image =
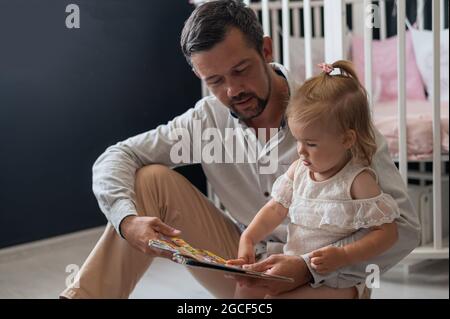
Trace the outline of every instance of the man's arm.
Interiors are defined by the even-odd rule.
[[[202,110],[202,100],[196,106],[165,124],[147,132],[137,135],[110,147],[97,159],[93,166],[93,191],[98,201],[100,208],[120,235],[119,225],[124,218],[131,215],[136,215],[134,186],[136,171],[143,166],[156,163],[165,165],[172,168],[178,166],[184,165],[189,163],[176,163],[171,159],[170,150],[181,138],[175,133],[183,131],[189,138],[190,142],[188,146],[189,153],[186,159],[192,160],[192,132],[194,120],[202,121],[204,117]]]

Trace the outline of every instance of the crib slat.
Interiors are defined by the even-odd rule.
[[[345,5],[343,0],[335,0],[331,1],[324,1],[324,12],[325,16],[324,20],[325,24],[325,59],[327,63],[331,63],[337,60],[340,60],[344,58],[343,49],[343,44],[345,25]]]
[[[265,36],[270,36],[270,29],[269,10],[269,0],[261,0],[262,19],[263,31]]]
[[[300,30],[300,9],[293,8],[293,33],[294,37],[299,38],[301,33]]]
[[[201,81],[201,87],[202,97],[206,97],[206,96],[210,95],[210,93],[207,86],[204,82],[205,81]]]
[[[387,35],[387,29],[386,4],[385,0],[380,0],[379,4],[380,10],[380,39],[382,40],[386,39]]]
[[[279,32],[278,34],[279,28],[278,9],[270,9],[271,14],[272,26],[272,35],[271,35],[273,43],[274,57],[275,62],[281,63],[280,56],[280,47]]]
[[[290,47],[289,43],[290,39],[290,15],[289,0],[282,0],[282,25],[283,31],[282,29],[283,38],[282,36],[283,42],[283,64],[289,71],[290,69]]]
[[[416,19],[419,31],[424,29],[424,0],[418,0],[417,3],[417,15]]]
[[[368,93],[369,105],[372,111],[373,105],[373,99],[372,78],[372,47],[373,29],[371,25],[367,25],[368,23],[368,17],[372,14],[372,10],[368,10],[372,4],[372,0],[364,0],[364,21],[363,25],[364,31],[364,49],[365,71],[365,87]]]
[[[313,7],[314,17],[314,32],[315,38],[323,37],[322,36],[322,32],[321,13],[321,7]]]
[[[359,36],[363,36],[364,34],[365,22],[365,11],[367,7],[365,1],[357,1],[353,2],[350,2],[351,6],[352,20],[352,33]],[[349,4],[348,1],[347,4]]]
[[[305,53],[305,74],[306,78],[310,78],[313,72],[312,57],[312,33],[311,0],[304,0],[303,16],[304,26]]]
[[[440,31],[441,27],[440,18],[440,9],[441,1],[432,1],[432,14],[433,46],[433,82],[432,93],[433,115],[433,207],[434,249],[442,249],[442,205],[441,156],[441,138],[440,103]]]
[[[406,185],[407,183],[407,144],[406,133],[407,128],[406,123],[406,102],[405,95],[406,89],[405,78],[406,80],[405,71],[405,21],[406,5],[405,0],[397,0],[397,33],[398,37],[397,50],[397,63],[398,85],[398,96],[399,132],[399,167],[400,173]]]

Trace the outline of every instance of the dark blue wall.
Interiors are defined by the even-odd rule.
[[[171,0],[150,1],[146,0],[0,0],[0,243],[0,247],[21,243],[104,224],[106,220],[100,211],[91,190],[91,168],[96,158],[111,144],[164,123],[191,107],[200,96],[200,83],[190,70],[179,48],[179,36],[185,20],[193,9],[187,1]],[[66,29],[66,6],[71,3],[79,5],[81,12],[81,29]],[[189,167],[182,170],[204,191],[204,177],[200,169]]]

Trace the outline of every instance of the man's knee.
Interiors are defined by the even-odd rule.
[[[159,164],[152,164],[143,167],[137,170],[136,175],[136,183],[144,181],[148,181],[150,179],[160,178],[165,176],[171,172],[172,170],[166,166]]]
[[[139,169],[136,173],[135,182],[135,187],[138,191],[142,186],[146,185],[160,182],[166,180],[169,175],[174,173],[171,169],[166,166],[159,164],[154,164],[146,166]]]
[[[136,194],[146,194],[149,192],[153,192],[166,191],[172,189],[174,185],[180,186],[185,184],[185,182],[190,183],[182,175],[168,167],[160,164],[152,164],[141,168],[136,172],[135,183],[135,190]]]

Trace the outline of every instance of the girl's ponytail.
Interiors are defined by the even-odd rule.
[[[354,80],[358,82],[359,85],[361,85],[361,82],[360,82],[352,63],[349,61],[344,60],[341,60],[334,62],[332,65],[333,68],[340,69],[342,75],[344,75],[354,79]]]

